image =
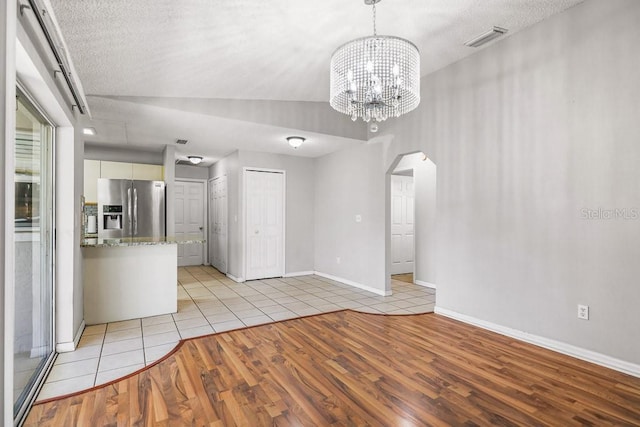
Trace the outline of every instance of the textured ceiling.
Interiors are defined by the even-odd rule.
[[[328,68],[331,55],[338,46],[354,38],[372,34],[371,7],[365,6],[362,0],[179,0],[49,0],[86,93],[110,97],[154,97],[328,102]],[[413,41],[421,51],[421,72],[425,75],[479,51],[465,46],[464,42],[496,25],[510,29],[507,37],[521,29],[577,4],[583,0],[383,0],[378,6],[377,33],[400,36]],[[100,111],[119,105],[105,102],[98,108],[95,97],[88,100],[95,119],[102,119]],[[219,152],[232,151],[228,143]],[[129,144],[140,144],[144,142],[128,139]],[[351,134],[332,136],[353,138]],[[208,110],[202,114],[218,115]],[[176,130],[171,137],[181,137]]]
[[[351,39],[372,34],[371,7],[365,6],[362,0],[268,0],[50,0],[87,94],[320,101],[328,100],[328,68],[331,55],[338,46]],[[576,0],[385,0],[378,4],[378,32],[407,38],[417,45],[422,54],[421,67],[423,76],[477,51],[463,45],[465,41],[497,25],[507,28],[512,33],[582,1]]]

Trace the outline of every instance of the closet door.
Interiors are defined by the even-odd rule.
[[[245,279],[249,280],[273,277],[280,277],[284,275],[284,227],[285,195],[285,177],[283,172],[277,172],[258,170],[245,170],[244,173],[246,214],[245,219]]]

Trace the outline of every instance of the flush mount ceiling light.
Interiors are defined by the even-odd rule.
[[[306,139],[304,137],[296,136],[291,136],[286,138],[290,146],[295,149],[299,148]]]
[[[491,30],[480,35],[464,43],[466,46],[473,47],[479,47],[497,38],[502,36],[508,32],[508,30],[500,27],[494,26]]]
[[[96,131],[95,128],[90,127],[87,127],[83,128],[83,133],[84,135],[88,135],[92,136],[96,135]]]
[[[398,117],[411,111],[420,104],[420,57],[418,48],[408,40],[393,36],[378,36],[376,28],[376,4],[382,0],[364,0],[365,5],[372,5],[373,19],[373,36],[355,39],[339,47],[332,55],[330,69],[330,105],[339,112],[350,115],[354,122],[360,117],[367,123],[372,122],[370,129],[373,132],[377,131],[377,123],[385,120],[389,117]]]
[[[188,159],[192,164],[197,165],[202,162],[203,158],[204,157],[198,156],[187,156]]]

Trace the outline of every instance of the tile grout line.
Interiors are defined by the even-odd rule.
[[[102,340],[97,366],[96,364],[96,369],[94,377],[93,386],[96,386],[98,371],[99,373],[100,364],[102,361],[102,353],[103,351],[106,338],[107,331],[108,329],[109,323],[106,323],[104,333],[102,339]]]
[[[202,311],[198,303],[193,300],[193,298],[187,291],[187,293],[194,303],[200,312],[200,313],[204,318],[212,329],[215,334],[216,330],[212,323],[211,323],[207,317]],[[198,281],[209,293],[217,299],[219,300],[219,298],[205,285],[204,285],[200,279],[194,277],[194,279]]]
[[[143,354],[143,363],[146,368],[147,365],[146,350],[144,342],[144,329],[142,323],[142,318],[140,318],[140,319],[141,341]]]

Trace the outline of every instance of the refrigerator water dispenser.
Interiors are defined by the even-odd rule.
[[[123,228],[123,222],[122,205],[103,205],[103,230],[114,230]]]

